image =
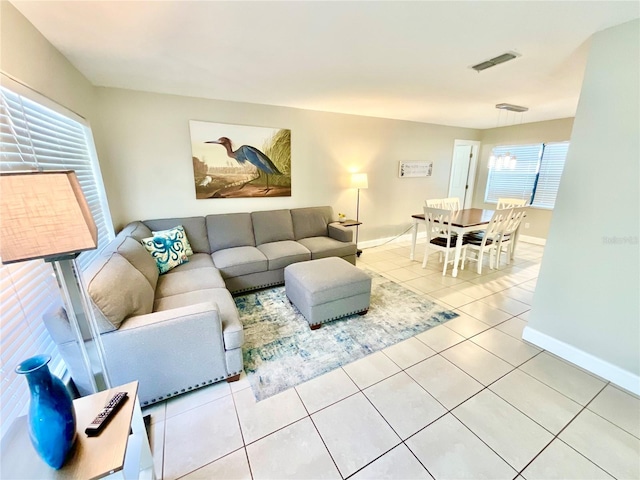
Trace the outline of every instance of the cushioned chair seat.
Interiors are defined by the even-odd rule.
[[[241,347],[244,340],[243,326],[239,318],[235,303],[229,291],[224,288],[214,288],[192,291],[168,297],[157,299],[154,304],[154,311],[159,311],[170,310],[176,308],[183,307],[205,302],[213,302],[217,304],[220,313],[225,349],[228,350]]]
[[[212,256],[215,266],[221,271],[223,278],[241,276],[268,270],[268,261],[266,256],[259,250],[255,247],[249,246],[243,246],[239,247],[234,247],[214,252]]]
[[[218,270],[214,267],[210,267],[178,272],[172,272],[159,277],[155,293],[155,299],[181,294],[195,290],[213,288],[225,288],[225,284]]]
[[[290,264],[310,260],[311,258],[311,252],[305,247],[294,241],[277,241],[258,245],[258,249],[268,258],[268,270],[275,270],[283,268]]]
[[[341,257],[352,256],[356,254],[356,245],[353,243],[346,243],[327,237],[310,237],[308,238],[299,239],[298,242],[308,249],[311,253],[311,258],[316,259],[336,256]]]
[[[431,240],[431,244],[447,248],[447,238],[438,237]],[[452,235],[449,243],[450,247],[454,247],[456,245],[457,241],[457,236]],[[466,237],[463,237],[463,245],[467,243],[468,243]]]

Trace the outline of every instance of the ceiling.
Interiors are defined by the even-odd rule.
[[[640,1],[612,1],[509,1],[325,2],[114,1],[10,1],[93,85],[423,122],[484,129],[511,124],[575,116],[591,34],[639,17]],[[469,67],[508,51],[521,55],[516,59],[479,73]],[[500,115],[494,104],[504,102],[527,106],[530,110],[524,114]]]

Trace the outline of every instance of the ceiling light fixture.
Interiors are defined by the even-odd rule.
[[[516,58],[520,55],[515,52],[508,52],[488,60],[472,66],[471,68],[479,72]]]
[[[521,113],[528,111],[527,107],[506,103],[495,104],[495,108],[505,110]]]

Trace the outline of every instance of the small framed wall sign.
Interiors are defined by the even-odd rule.
[[[417,161],[407,162],[399,161],[399,172],[398,174],[400,178],[417,177],[428,177],[432,175],[433,162],[421,161]]]

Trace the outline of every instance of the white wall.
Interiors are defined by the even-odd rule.
[[[523,338],[640,394],[640,260],[638,240],[640,233],[640,119],[639,77],[640,67],[640,21],[636,20],[598,33],[593,38],[566,164],[550,229],[528,326]]]
[[[56,49],[9,2],[2,0],[0,4],[0,67],[2,71],[29,87],[88,120],[92,118],[94,103],[94,88],[90,82]]]
[[[519,125],[483,130],[481,138],[482,144],[479,167],[475,185],[473,206],[478,208],[495,209],[495,204],[488,204],[484,202],[485,191],[489,173],[488,162],[492,149],[499,145],[530,144],[548,142],[557,142],[570,140],[574,118],[561,119],[541,122],[528,123]],[[535,238],[546,239],[551,221],[553,211],[536,208],[530,208],[527,213],[527,218],[520,234]],[[528,224],[529,228],[524,227]]]
[[[400,234],[410,225],[410,214],[420,212],[425,198],[446,196],[454,139],[478,139],[480,134],[477,130],[270,106],[106,88],[97,88],[97,101],[100,114],[94,132],[116,230],[130,220],[320,205],[329,205],[355,218],[356,190],[347,189],[350,169],[369,173],[369,189],[361,191],[360,218],[364,223],[360,230],[360,241]],[[195,120],[292,129],[292,197],[232,199],[195,199],[188,120]],[[398,179],[399,160],[428,160],[434,162],[433,177]]]

